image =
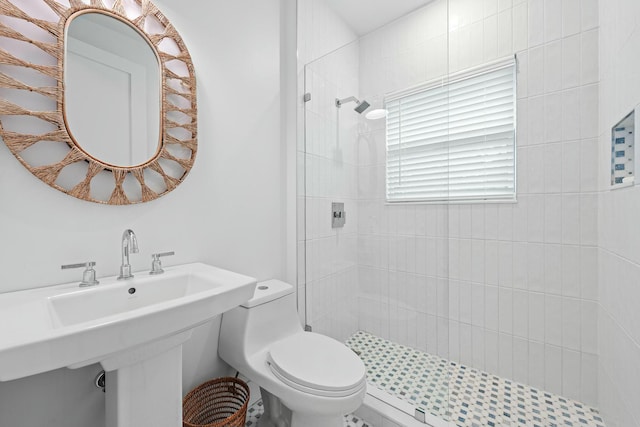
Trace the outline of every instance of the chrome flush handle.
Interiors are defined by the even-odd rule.
[[[93,261],[89,261],[87,262],[74,264],[62,265],[60,269],[69,269],[80,268],[85,267],[85,271],[83,272],[83,276],[82,280],[79,285],[81,287],[93,286],[99,284],[99,282],[96,278],[96,272],[93,267],[97,264]]]

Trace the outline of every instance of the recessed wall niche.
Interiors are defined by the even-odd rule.
[[[626,116],[612,128],[611,135],[611,183],[612,187],[617,187],[633,185],[635,178],[635,121],[636,115],[634,110]]]

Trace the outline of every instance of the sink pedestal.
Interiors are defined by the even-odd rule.
[[[166,427],[182,427],[182,343],[190,338],[191,330],[130,352],[124,353],[101,362],[106,372],[106,427],[138,427],[143,426]],[[150,353],[160,353],[150,357]],[[116,370],[106,370],[111,368]]]

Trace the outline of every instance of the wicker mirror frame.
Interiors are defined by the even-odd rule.
[[[112,6],[107,6],[106,0],[68,0],[68,5],[64,4],[65,0],[29,0],[41,2],[59,17],[58,22],[51,22],[30,16],[8,0],[0,0],[0,15],[27,21],[54,36],[56,43],[52,44],[33,39],[0,21],[0,36],[31,44],[57,60],[57,67],[31,63],[0,48],[0,64],[28,68],[56,80],[56,87],[33,87],[0,71],[0,88],[16,89],[36,93],[55,100],[57,107],[55,111],[33,111],[4,99],[0,99],[0,115],[13,116],[31,116],[53,124],[57,130],[37,135],[6,131],[0,121],[0,135],[14,156],[33,174],[51,187],[77,198],[97,203],[116,205],[125,205],[150,201],[162,196],[176,188],[185,178],[193,166],[197,151],[197,114],[195,73],[192,61],[186,46],[178,33],[165,16],[148,0],[128,0],[137,4],[136,18],[129,18],[124,0],[111,0]],[[87,154],[73,138],[66,125],[64,113],[64,80],[65,34],[67,26],[75,16],[87,12],[103,13],[116,18],[138,30],[141,35],[146,38],[159,60],[161,80],[160,147],[154,157],[142,164],[131,167],[113,166]],[[70,149],[62,160],[42,166],[35,166],[28,163],[20,153],[39,142],[65,142]],[[86,175],[76,184],[70,188],[64,188],[56,182],[64,168],[78,162],[88,162]],[[112,175],[114,186],[109,199],[99,200],[90,195],[92,178],[105,173]],[[145,20],[150,16],[165,29],[161,32],[148,33],[145,29]],[[126,177],[134,177],[129,181],[140,185],[135,198],[127,193],[125,183]],[[179,51],[170,53],[163,51],[161,44],[165,39],[173,40]],[[152,190],[146,181],[151,174],[165,187],[163,191]],[[179,165],[178,170],[185,170],[180,176],[164,170],[163,164]],[[180,62],[185,65],[189,75],[180,75],[170,69]],[[189,157],[177,156],[168,149],[173,144]]]

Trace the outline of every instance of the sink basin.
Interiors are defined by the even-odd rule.
[[[108,372],[149,359],[173,347],[178,347],[189,337],[191,329],[240,304],[252,297],[256,282],[253,278],[204,264],[195,263],[165,268],[165,274],[156,276],[140,273],[127,281],[117,281],[115,277],[102,279],[99,285],[87,288],[79,288],[77,283],[73,283],[10,293],[0,294],[0,381],[7,381],[64,367],[75,368],[99,362]]]
[[[223,285],[204,272],[190,271],[170,270],[160,276],[142,276],[142,278],[116,282],[108,286],[98,286],[90,289],[84,289],[47,298],[50,304],[53,326],[57,328],[95,320],[116,315],[121,315],[148,307],[195,295],[202,292],[213,291]],[[160,306],[153,309],[162,309]]]

